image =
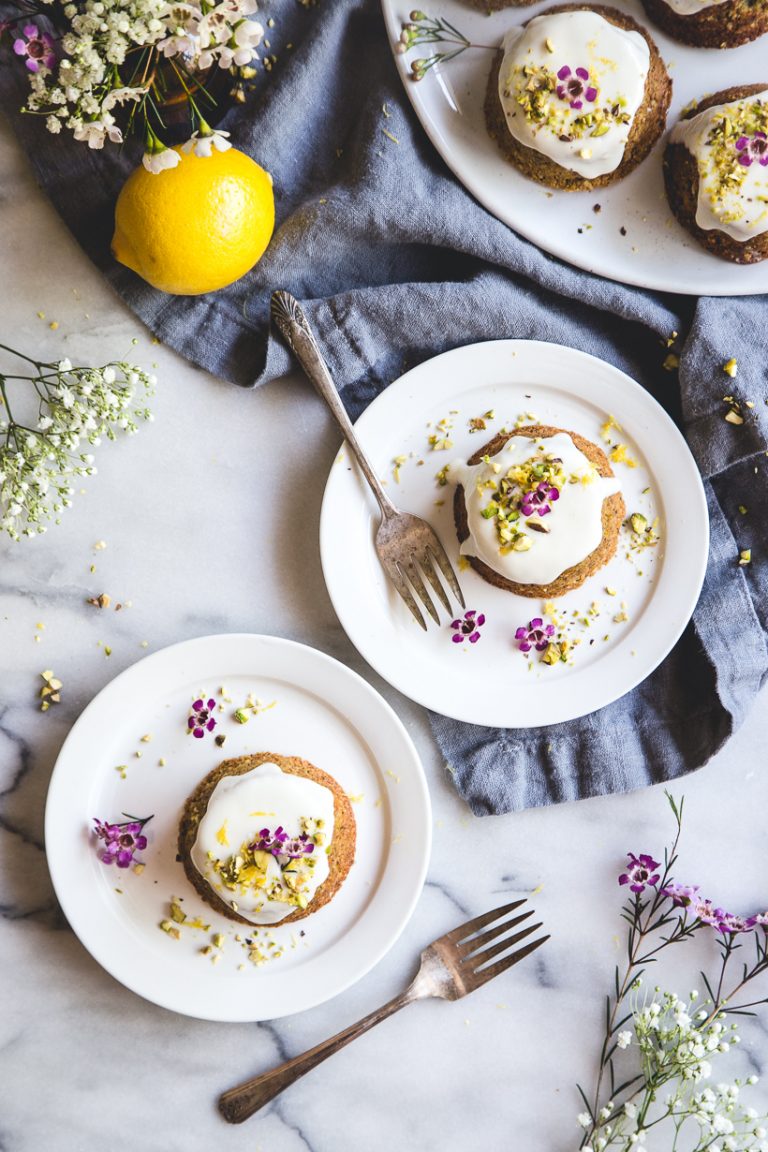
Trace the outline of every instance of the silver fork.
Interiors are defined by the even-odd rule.
[[[271,317],[306,374],[328,406],[341,430],[378,502],[382,516],[375,540],[376,551],[387,575],[421,627],[426,631],[426,624],[412,592],[411,586],[434,621],[439,624],[439,616],[422,578],[422,573],[447,612],[451,615],[451,607],[446,593],[435,570],[436,564],[462,608],[466,606],[459,584],[444,548],[432,527],[423,519],[397,509],[388,497],[359,443],[305,315],[296,299],[287,292],[282,290],[272,293]]]
[[[248,1118],[295,1081],[353,1040],[412,1001],[430,997],[455,1000],[463,997],[519,962],[538,948],[551,937],[546,935],[533,940],[515,951],[503,954],[541,927],[540,921],[510,935],[506,934],[533,914],[533,908],[510,919],[502,919],[522,906],[526,900],[521,899],[479,916],[436,940],[423,951],[417,976],[405,991],[355,1024],[299,1056],[270,1071],[224,1092],[219,1099],[219,1111],[229,1123],[239,1123]],[[502,957],[490,964],[496,956]]]

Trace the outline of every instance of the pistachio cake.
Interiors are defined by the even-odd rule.
[[[451,462],[450,476],[458,478],[454,496],[454,519],[461,552],[482,578],[497,587],[528,597],[555,598],[575,589],[611,559],[616,551],[620,528],[625,516],[625,505],[607,457],[598,446],[574,432],[547,425],[531,425],[500,433],[466,461]]]
[[[697,47],[726,49],[754,40],[768,31],[768,0],[643,0],[644,7],[651,20],[666,33],[680,42]]]
[[[511,163],[530,179],[559,190],[590,190],[612,184],[631,172],[647,155],[662,133],[673,86],[651,36],[627,14],[604,6],[566,5],[551,9],[506,33],[489,78],[485,104],[487,129]]]
[[[675,216],[703,247],[721,258],[740,264],[756,263],[768,257],[768,83],[730,88],[716,93],[688,110],[672,130],[664,155],[664,174],[668,200]]]
[[[246,924],[260,925],[296,922],[331,901],[346,878],[355,856],[356,826],[351,803],[336,780],[306,760],[266,752],[225,760],[202,780],[185,804],[179,828],[179,852],[187,877],[205,901],[224,916]]]

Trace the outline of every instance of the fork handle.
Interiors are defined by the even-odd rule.
[[[294,1082],[333,1054],[416,998],[414,991],[410,988],[351,1026],[299,1056],[266,1073],[251,1079],[223,1093],[219,1098],[218,1107],[224,1119],[231,1123],[243,1122]]]
[[[271,314],[278,329],[318,393],[326,403],[340,428],[378,502],[384,518],[396,514],[396,510],[386,494],[359,442],[307,319],[297,300],[285,290],[279,290],[272,293]]]

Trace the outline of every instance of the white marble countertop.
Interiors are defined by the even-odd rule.
[[[59,526],[35,542],[0,542],[0,1127],[2,1152],[84,1152],[129,1143],[150,1152],[211,1148],[321,1152],[453,1149],[567,1150],[578,1147],[576,1080],[591,1081],[603,1006],[622,938],[616,875],[626,850],[659,852],[672,826],[662,788],[499,818],[474,819],[454,794],[421,711],[372,674],[342,633],[323,585],[316,532],[323,482],[339,443],[337,433],[308,384],[293,378],[251,393],[218,382],[157,345],[103,283],[37,188],[6,125],[0,131],[0,249],[3,272],[2,339],[42,354],[97,363],[123,353],[157,369],[156,421],[137,437],[102,449],[98,473]],[[410,924],[384,960],[363,980],[331,1002],[275,1024],[216,1025],[174,1015],[131,994],[98,966],[70,930],[56,903],[44,856],[43,817],[47,785],[61,743],[84,706],[113,676],[148,652],[182,639],[222,631],[264,632],[296,639],[326,651],[366,676],[402,717],[422,756],[434,807],[434,847],[427,883]],[[240,1129],[225,1126],[214,1106],[220,1090],[316,1043],[391,997],[409,981],[418,952],[431,939],[487,907],[536,890],[535,905],[553,938],[533,959],[460,1004],[416,1004],[345,1050]],[[674,788],[686,795],[687,817],[679,870],[722,903],[743,911],[765,906],[764,830],[768,783],[763,761],[768,738],[768,698],[763,696],[744,727],[712,763]],[[743,1042],[728,1068],[733,1075],[761,1071],[766,1055],[766,1024],[744,1023]],[[42,669],[52,667],[65,683],[63,704],[41,715],[37,697]],[[308,531],[299,534],[278,515],[289,486],[302,489]],[[694,943],[677,975],[679,992],[693,986],[708,949]],[[102,591],[133,604],[129,611],[106,615],[85,602]],[[752,1101],[765,1110],[768,1096],[760,1084]]]

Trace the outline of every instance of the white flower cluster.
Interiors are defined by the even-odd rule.
[[[676,1078],[696,1084],[711,1077],[711,1058],[714,1053],[728,1051],[731,1043],[738,1043],[734,1024],[728,1029],[718,1018],[707,1024],[708,1012],[702,1008],[692,1017],[692,1000],[687,1002],[680,999],[673,993],[664,993],[661,998],[635,1011],[634,1020],[637,1041],[651,1075],[663,1074],[665,1079]]]
[[[727,1026],[719,1018],[711,1019],[706,1007],[696,1010],[697,992],[692,992],[686,1001],[657,989],[651,1002],[635,1003],[632,1016],[634,1034],[627,1029],[617,1034],[617,1047],[627,1049],[635,1037],[642,1064],[642,1083],[623,1104],[609,1101],[594,1118],[588,1110],[579,1114],[576,1122],[590,1133],[589,1142],[582,1145],[582,1152],[606,1152],[609,1148],[625,1152],[645,1152],[648,1128],[658,1128],[659,1149],[678,1147],[677,1136],[669,1136],[669,1126],[678,1132],[693,1125],[695,1133],[684,1144],[694,1152],[768,1152],[768,1121],[752,1108],[744,1108],[739,1101],[742,1081],[702,1086],[712,1075],[712,1061],[739,1042],[735,1023]],[[746,1084],[755,1085],[758,1077],[750,1076]],[[637,995],[641,984],[639,980],[632,987]],[[663,1099],[661,1091],[663,1085],[669,1089]]]
[[[120,430],[132,435],[138,431],[137,420],[152,420],[147,406],[135,406],[139,387],[146,398],[152,394],[156,379],[141,369],[127,362],[117,362],[101,368],[74,368],[68,360],[62,360],[53,371],[41,373],[34,381],[37,393],[41,398],[36,425],[23,425],[15,420],[6,406],[7,418],[0,418],[0,528],[14,539],[39,535],[46,531],[45,520],[59,523],[60,513],[72,504],[74,478],[95,475],[94,456],[83,445],[97,447],[104,437],[113,441]]]
[[[116,106],[128,102],[137,102],[141,108],[151,87],[160,57],[177,58],[182,73],[201,73],[216,65],[223,69],[251,65],[264,34],[261,24],[248,18],[257,10],[256,0],[223,0],[215,5],[203,0],[191,3],[169,3],[165,0],[80,0],[62,6],[69,27],[61,39],[62,58],[54,71],[43,66],[29,75],[31,91],[26,104],[29,111],[46,115],[47,130],[57,134],[65,127],[91,148],[103,148],[105,141],[122,142],[122,131],[113,113]]]

